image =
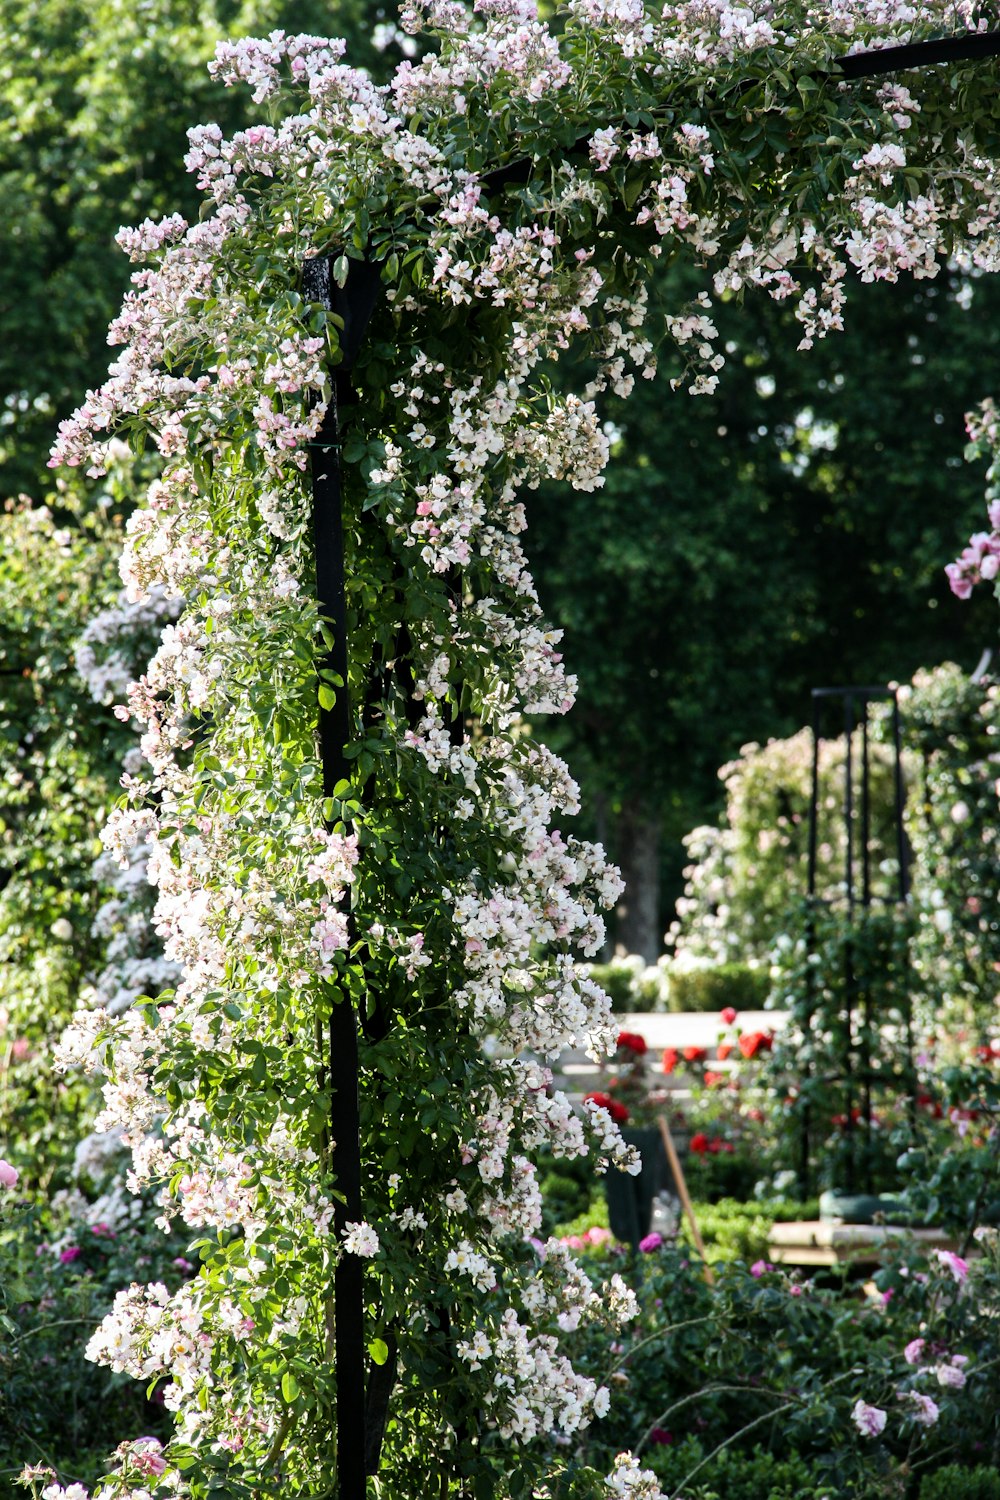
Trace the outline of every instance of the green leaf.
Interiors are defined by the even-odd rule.
[[[281,1392],[285,1401],[290,1404],[294,1402],[299,1393],[299,1389],[297,1381],[295,1377],[290,1371],[286,1371],[281,1380]]]
[[[376,1338],[368,1345],[368,1351],[373,1362],[377,1365],[381,1366],[385,1364],[388,1358],[389,1351],[387,1345],[383,1340]]]
[[[324,684],[320,684],[318,690],[318,696],[320,705],[324,710],[328,711],[332,710],[336,701],[336,694],[331,688]]]

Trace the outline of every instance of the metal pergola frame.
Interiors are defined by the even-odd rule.
[[[318,729],[325,798],[351,770],[344,752],[351,735],[342,512],[342,482],[338,410],[350,390],[351,373],[381,290],[380,266],[365,260],[350,260],[346,284],[339,288],[331,276],[332,255],[307,260],[303,269],[303,294],[344,320],[340,343],[343,360],[334,373],[332,394],[317,442],[312,445],[313,518],[319,612],[334,637],[320,664],[341,680],[332,709],[320,708]],[[338,1500],[365,1500],[367,1476],[377,1473],[395,1369],[395,1348],[384,1366],[372,1365],[366,1388],[364,1321],[364,1267],[359,1256],[342,1254],[335,1273],[334,1296]],[[331,1168],[343,1199],[334,1198],[334,1230],[339,1242],[344,1224],[362,1217],[359,1121],[357,1021],[352,1003],[346,996],[331,1009],[327,1039],[327,1072],[321,1084],[330,1088]],[[833,83],[883,76],[937,65],[986,60],[1000,56],[1000,30],[957,35],[844,55],[833,69],[812,75],[819,81]],[[494,191],[529,180],[534,163],[526,157],[484,174],[483,181]],[[585,147],[585,136],[569,153]]]

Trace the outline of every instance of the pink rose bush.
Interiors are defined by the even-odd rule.
[[[581,965],[599,951],[621,881],[600,847],[559,831],[579,802],[568,768],[522,731],[524,714],[566,712],[576,687],[539,607],[523,548],[526,494],[546,477],[596,490],[610,449],[596,401],[654,373],[659,334],[644,283],[654,259],[681,254],[708,268],[703,291],[665,316],[679,386],[710,392],[722,367],[712,301],[756,287],[795,304],[806,345],[842,325],[847,266],[867,280],[934,275],[961,220],[972,264],[993,271],[1000,176],[993,157],[952,128],[951,75],[933,80],[920,108],[897,86],[797,89],[840,54],[967,23],[965,7],[937,0],[915,18],[863,0],[833,8],[605,4],[572,0],[557,31],[527,6],[431,0],[403,7],[402,27],[430,44],[382,90],[347,61],[340,41],[285,33],[220,45],[212,69],[221,84],[248,89],[267,117],[228,140],[211,124],[190,130],[187,162],[204,196],[204,213],[122,230],[119,243],[139,268],[109,338],[119,350],[105,382],[61,426],[52,461],[102,473],[112,433],[157,451],[161,472],[129,522],[121,575],[132,604],[163,596],[177,606],[145,671],[123,691],[119,714],[140,724],[143,765],[129,771],[103,843],[123,867],[146,845],[158,934],[177,986],[145,1005],[82,1010],[61,1042],[61,1063],[100,1075],[103,1129],[121,1131],[132,1152],[131,1186],[157,1193],[160,1223],[193,1232],[200,1272],[173,1292],[162,1281],[123,1289],[89,1345],[91,1359],[160,1388],[177,1430],[160,1453],[133,1447],[98,1493],[138,1498],[154,1484],[189,1499],[265,1485],[293,1497],[330,1489],[336,1384],[330,1358],[333,1277],[344,1254],[363,1261],[368,1344],[396,1380],[384,1483],[424,1489],[484,1473],[499,1497],[515,1475],[546,1488],[611,1400],[600,1373],[573,1366],[562,1336],[628,1325],[637,1304],[614,1279],[599,1293],[563,1244],[534,1247],[541,1206],[531,1155],[540,1149],[634,1172],[639,1165],[608,1109],[592,1101],[579,1113],[552,1083],[550,1065],[567,1045],[599,1058],[616,1044],[609,1003]],[[348,680],[325,667],[311,534],[310,461],[343,465]],[[338,1235],[329,1123],[331,1018],[350,1014],[359,1029],[363,1215]],[[303,288],[303,262],[322,255],[347,296],[364,257],[384,288],[350,383],[335,391],[343,320]],[[658,1500],[656,1477],[624,1454],[607,1476],[579,1467],[572,1493]],[[350,727],[341,776],[324,788],[316,715],[347,695]],[[545,367],[574,347],[592,357],[595,374],[580,395],[556,396]],[[750,154],[709,100],[736,91],[761,131],[762,151]],[[800,188],[835,166],[841,191],[807,203]],[[316,449],[332,403],[340,402],[340,453]]]

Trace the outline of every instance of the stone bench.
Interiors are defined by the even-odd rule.
[[[774,1223],[768,1241],[768,1256],[776,1264],[828,1267],[846,1264],[879,1264],[882,1260],[886,1249],[898,1244],[912,1242],[924,1252],[937,1249],[957,1252],[959,1247],[955,1238],[943,1229],[877,1225],[865,1225],[818,1221],[791,1221]]]

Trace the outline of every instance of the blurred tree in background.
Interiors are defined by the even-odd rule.
[[[991,278],[970,282],[955,273],[925,282],[850,287],[846,332],[798,353],[799,324],[763,296],[717,308],[728,359],[716,395],[693,397],[670,389],[667,369],[627,400],[605,399],[614,458],[603,490],[587,495],[551,485],[530,498],[528,546],[546,613],[566,630],[563,649],[581,684],[575,713],[539,731],[568,757],[594,815],[591,829],[605,839],[629,882],[615,937],[624,948],[655,959],[680,881],[682,834],[714,817],[723,797],[716,770],[746,742],[790,734],[809,719],[811,686],[909,679],[918,667],[951,658],[971,668],[996,635],[993,601],[985,596],[963,605],[951,595],[942,569],[983,519],[983,475],[963,462],[963,414],[990,391],[998,353],[1000,289]]]
[[[247,91],[227,90],[210,79],[205,68],[220,38],[262,34],[278,29],[345,36],[353,60],[384,74],[402,56],[393,41],[381,52],[372,43],[373,30],[392,9],[362,0],[338,0],[336,7],[308,0],[4,0],[0,22],[0,176],[4,185],[4,211],[0,225],[0,494],[32,490],[60,420],[104,377],[110,355],[104,336],[128,283],[131,266],[113,241],[119,226],[175,212],[196,213],[198,196],[183,163],[189,126],[215,120],[227,134],[249,123]]]

